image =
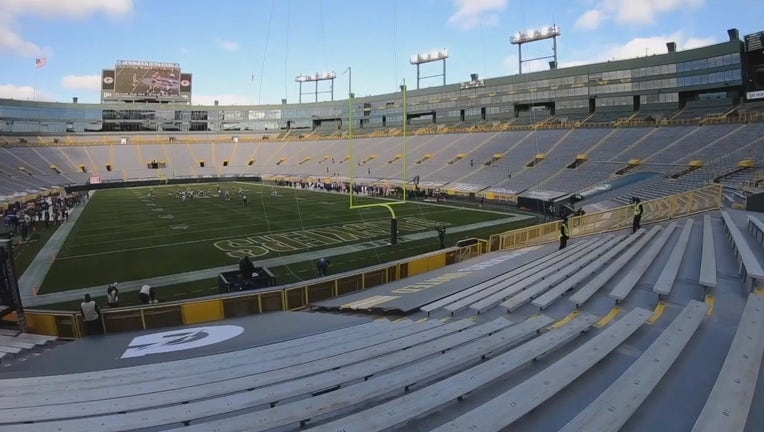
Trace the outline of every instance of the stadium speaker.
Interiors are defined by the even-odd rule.
[[[73,104],[77,104],[78,102],[78,97],[72,97],[72,102]]]
[[[675,53],[676,51],[676,43],[674,42],[667,42],[666,44],[668,52],[669,53]]]
[[[112,171],[112,167],[111,164],[106,164],[106,166],[105,166],[107,171],[110,172]]]
[[[223,166],[226,167],[228,166],[228,160],[224,160],[223,162]]]
[[[732,28],[733,29],[728,29],[727,31],[730,42],[731,41],[739,40],[739,33],[738,29]]]
[[[205,167],[205,163],[202,159],[200,162],[199,160],[199,167],[203,168]]]
[[[478,81],[479,77],[480,76],[476,73],[471,73],[473,74],[470,74],[471,81],[476,82],[474,81]]]

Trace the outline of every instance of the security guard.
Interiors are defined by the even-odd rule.
[[[567,245],[567,240],[569,239],[570,235],[569,227],[568,222],[568,217],[566,216],[562,218],[562,222],[560,225],[560,244],[559,248],[560,250],[564,249]]]
[[[644,212],[644,208],[639,198],[635,197],[631,199],[634,204],[633,209],[633,216],[632,233],[634,233],[641,228],[641,219]]]

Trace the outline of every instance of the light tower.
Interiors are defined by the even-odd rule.
[[[318,102],[318,93],[330,93],[332,102],[334,99],[334,80],[336,77],[336,73],[332,70],[331,72],[319,73],[312,75],[299,75],[295,77],[295,82],[299,82],[299,96],[298,100],[301,104],[302,95],[311,93],[303,93],[302,88],[303,83],[308,82],[314,82],[315,84],[314,92],[315,96],[314,102]],[[331,81],[330,90],[327,90],[319,92],[318,87],[320,81]]]
[[[550,68],[555,69],[557,68],[557,45],[556,38],[560,36],[560,29],[558,25],[554,25],[539,29],[535,29],[517,33],[511,36],[510,37],[510,43],[518,46],[519,74],[522,74],[522,63],[531,61],[551,58],[554,60],[550,64]],[[522,44],[539,41],[546,39],[553,39],[553,55],[534,58],[523,60],[522,53]]]
[[[434,51],[427,53],[421,53],[410,57],[410,64],[416,65],[417,71],[417,89],[419,89],[420,80],[423,79],[442,76],[442,85],[446,86],[446,60],[449,56],[447,49],[443,49]],[[437,61],[442,61],[442,73],[438,74],[421,77],[420,74],[420,65],[426,63],[434,62]]]

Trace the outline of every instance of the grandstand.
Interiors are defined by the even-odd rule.
[[[287,430],[346,431],[403,430],[640,431],[644,430],[757,431],[764,427],[764,380],[759,372],[764,356],[764,216],[740,209],[764,193],[764,114],[745,98],[740,39],[733,31],[728,42],[687,51],[485,80],[485,87],[462,90],[458,84],[413,91],[407,97],[420,112],[437,112],[437,124],[425,124],[403,137],[402,94],[359,97],[354,132],[321,124],[346,115],[347,100],[301,106],[199,107],[141,104],[61,104],[0,100],[0,194],[7,203],[55,191],[241,179],[273,186],[282,181],[355,181],[370,185],[405,185],[413,176],[422,190],[477,203],[505,203],[543,213],[567,203],[587,210],[572,219],[570,245],[558,251],[559,220],[468,241],[420,256],[263,291],[214,295],[199,300],[105,310],[102,326],[108,336],[84,338],[78,312],[26,310],[28,331],[54,336],[58,340],[16,332],[0,335],[0,427],[3,431],[164,430],[200,431]],[[134,110],[175,113],[156,117],[181,119],[171,125],[144,117],[139,133],[128,115],[107,117],[104,113]],[[641,229],[632,234],[630,197],[642,197],[646,210]],[[73,225],[64,225],[52,243],[64,241]],[[51,243],[43,255],[54,258],[59,249]]]

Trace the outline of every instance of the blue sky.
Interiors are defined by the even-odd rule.
[[[742,35],[764,30],[764,0],[285,0],[0,0],[0,97],[27,99],[66,101],[77,95],[82,103],[99,101],[100,70],[112,67],[118,59],[178,62],[184,71],[194,73],[193,104],[208,104],[217,99],[223,104],[278,103],[284,98],[297,103],[299,90],[294,76],[335,70],[335,99],[346,98],[348,85],[347,66],[352,67],[352,87],[357,96],[394,92],[404,79],[415,88],[416,68],[408,63],[411,55],[443,48],[448,48],[447,83],[467,81],[471,72],[487,78],[517,74],[517,48],[508,44],[510,34],[555,23],[563,30],[559,43],[560,67],[665,52],[665,41],[676,41],[680,50],[725,41],[727,28],[737,27]],[[551,53],[551,41],[529,44],[523,54],[528,58]],[[439,74],[438,64],[422,65],[422,75]],[[36,57],[47,57],[47,66],[35,70]],[[440,77],[422,81],[422,87],[439,85]],[[542,63],[525,67],[543,68]]]

